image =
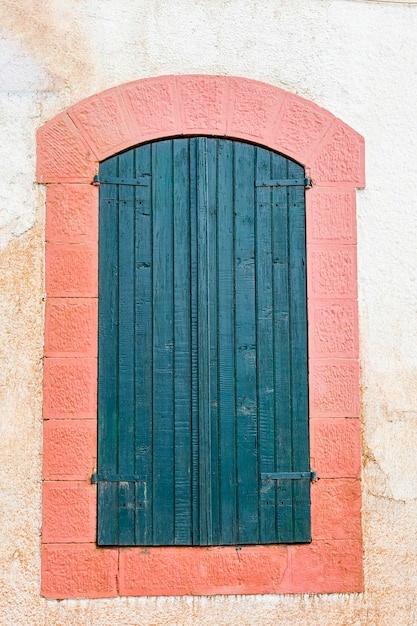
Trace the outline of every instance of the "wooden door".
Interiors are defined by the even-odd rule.
[[[99,299],[98,475],[98,541],[99,545],[228,545],[310,541],[305,244],[304,174],[303,167],[272,151],[241,142],[221,138],[193,137],[152,142],[109,159],[100,164]]]

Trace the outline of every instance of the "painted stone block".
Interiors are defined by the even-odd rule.
[[[364,187],[365,183],[363,137],[354,131],[339,120],[335,120],[334,124],[327,135],[323,140],[312,160],[312,167],[313,179],[317,182],[330,182],[349,183],[356,187]]]
[[[98,258],[97,245],[91,244],[58,244],[46,243],[46,293],[52,297],[98,297]]]
[[[288,96],[284,104],[277,122],[274,140],[275,144],[280,147],[280,150],[285,153],[299,158],[303,155],[312,151],[315,145],[322,136],[333,120],[333,116],[325,110],[294,95],[295,96]],[[305,161],[305,155],[303,161]]]
[[[314,544],[289,546],[292,565],[297,574],[297,578],[293,580],[293,593],[302,593],[306,591],[317,593],[340,593],[359,592],[363,591],[363,567],[362,542],[358,540],[336,540],[331,541],[318,541]]]
[[[90,418],[95,417],[97,402],[97,360],[93,358],[45,358],[44,365],[44,415],[45,419],[70,417],[83,418]]]
[[[330,188],[314,187],[306,192],[306,215],[307,241],[310,243],[319,242],[356,244],[356,199],[354,190],[345,188]]]
[[[46,481],[43,486],[43,508],[42,539],[43,543],[65,543],[71,542],[76,543],[91,542],[95,541],[96,527],[96,490],[92,485],[81,482],[59,481],[50,482]]]
[[[49,298],[46,303],[45,324],[45,355],[58,357],[65,356],[97,356],[97,300],[90,298]]]
[[[67,113],[62,113],[38,130],[37,175],[37,181],[41,183],[80,182],[91,182],[96,172],[97,166],[97,158],[80,133]]]
[[[130,128],[128,115],[118,89],[114,88],[81,101],[70,109],[69,114],[87,142],[91,145],[99,160],[112,154],[130,143],[132,132]]]
[[[236,593],[250,594],[255,593],[273,593],[279,590],[285,590],[287,584],[288,554],[286,546],[250,547],[241,546],[237,549],[233,547],[209,548],[153,548],[145,550],[120,549],[120,595],[204,595]]]
[[[361,523],[360,519],[361,501],[361,484],[359,479],[348,480],[344,479],[322,479],[311,485],[311,492],[312,536],[314,540],[327,539],[356,539],[361,540]]]
[[[72,185],[65,184],[61,185],[47,185],[47,194],[46,235],[46,240],[50,242],[81,243],[96,243],[98,239],[98,188],[92,185]]]
[[[124,100],[129,111],[131,119],[136,128],[135,133],[136,137],[151,135],[158,132],[162,135],[165,133],[172,134],[176,126],[179,126],[179,120],[176,116],[176,92],[175,77],[167,77],[164,81],[150,79],[148,80],[133,82],[123,86],[122,91]]]
[[[249,80],[239,79],[232,79],[230,83],[229,104],[231,108],[230,120],[227,129],[233,137],[233,132],[238,132],[240,136],[244,135],[250,138],[261,138],[271,134],[274,122],[277,116],[284,98],[285,92],[265,84]]]
[[[219,76],[206,77],[202,76],[182,76],[177,78],[177,86],[179,98],[179,105],[183,120],[184,126],[190,131],[209,132],[214,130],[225,131],[226,84],[224,78]]]
[[[61,419],[44,421],[44,438],[43,475],[45,480],[88,480],[96,467],[97,424],[96,420]]]
[[[360,410],[359,385],[359,365],[357,360],[309,360],[309,393],[310,417],[358,417]]]
[[[331,246],[322,244],[320,245],[309,245],[307,251],[307,265],[308,289],[309,297],[318,298],[357,298],[357,287],[356,246]]]
[[[311,358],[328,357],[342,357],[358,358],[358,338],[357,305],[356,301],[344,300],[332,301],[310,300],[308,304],[309,308],[309,353]]]
[[[336,418],[330,420],[325,418],[311,418],[310,423],[310,431],[311,445],[310,452],[312,469],[316,471],[319,478],[355,478],[359,476],[361,463],[360,452],[360,420]]]
[[[52,544],[43,546],[42,555],[42,592],[45,597],[59,599],[64,598],[103,597],[115,597],[117,593],[118,550],[110,550],[97,549],[94,544]]]

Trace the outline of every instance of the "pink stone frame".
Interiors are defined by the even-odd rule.
[[[184,75],[139,80],[99,93],[67,109],[38,130],[37,181],[46,185],[46,299],[44,381],[44,459],[42,557],[42,594],[48,598],[109,597],[120,595],[192,595],[327,592],[360,592],[363,588],[361,522],[359,387],[356,251],[355,188],[364,187],[364,139],[329,112],[300,97],[264,83],[240,78],[203,75]],[[312,486],[312,544],[294,545],[199,548],[96,548],[96,488],[89,480],[96,468],[97,316],[97,248],[98,192],[92,183],[101,160],[138,144],[163,137],[201,134],[251,141],[281,153],[302,164],[314,187],[306,191],[311,465],[321,479]]]

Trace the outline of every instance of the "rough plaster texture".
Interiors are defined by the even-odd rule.
[[[385,625],[411,626],[417,624],[417,472],[415,460],[417,433],[416,264],[415,187],[415,94],[417,89],[416,6],[346,0],[269,0],[262,2],[237,0],[144,2],[133,0],[119,2],[84,0],[69,3],[58,0],[0,0],[0,54],[2,73],[0,100],[1,145],[0,220],[1,267],[0,392],[0,453],[2,464],[0,551],[0,623],[7,625],[62,625],[204,624]],[[306,97],[342,119],[365,137],[367,150],[367,189],[358,193],[359,305],[363,443],[363,524],[365,555],[365,590],[364,594],[179,598],[121,598],[109,600],[49,601],[40,597],[41,421],[43,318],[44,192],[35,185],[35,131],[40,125],[70,105],[98,91],[133,79],[163,74],[194,73],[239,75],[264,81]],[[58,220],[51,228],[66,229]],[[80,442],[92,434],[80,433]]]

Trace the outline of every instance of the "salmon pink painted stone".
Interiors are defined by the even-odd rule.
[[[46,279],[44,429],[44,520],[42,566],[42,594],[49,598],[95,598],[128,595],[235,594],[357,592],[363,590],[362,541],[360,526],[360,454],[358,329],[357,311],[355,189],[364,185],[364,139],[329,112],[300,97],[259,81],[224,76],[186,75],[137,80],[90,97],[56,116],[38,131],[37,181],[47,185],[46,226],[47,252]],[[102,159],[146,141],[165,137],[200,134],[253,141],[301,162],[314,187],[306,191],[308,308],[309,328],[311,451],[312,469],[317,471],[320,481],[312,486],[312,541],[310,545],[197,548],[97,548],[95,544],[95,486],[90,483],[96,456],[97,258],[98,193],[92,182]]]

